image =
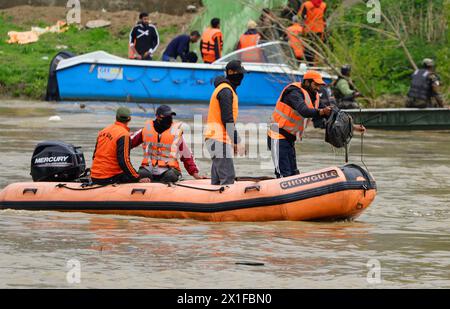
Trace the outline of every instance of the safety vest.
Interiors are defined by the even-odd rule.
[[[296,110],[287,104],[281,101],[285,92],[289,87],[294,86],[301,90],[304,96],[305,102],[307,106],[311,109],[319,107],[319,103],[320,99],[319,95],[317,94],[315,102],[313,103],[307,91],[303,89],[301,83],[297,82],[289,85],[283,90],[281,95],[277,103],[274,111],[272,115],[269,129],[268,134],[272,139],[286,139],[283,135],[279,133],[279,129],[282,129],[287,132],[295,136],[302,137],[306,125],[305,122],[305,118],[299,114]]]
[[[203,59],[204,63],[212,63],[217,60],[215,53],[215,39],[219,37],[219,55],[221,55],[223,46],[223,38],[221,30],[216,28],[207,28],[202,35],[201,44],[200,43],[201,52]]]
[[[432,96],[432,87],[429,78],[430,71],[423,69],[419,69],[421,70],[416,70],[412,77],[411,87],[408,93],[408,97],[416,99],[420,99],[426,101],[430,100]]]
[[[129,129],[125,124],[117,122],[99,132],[91,171],[92,178],[101,179],[107,179],[122,174],[123,171],[119,164],[117,156],[117,142],[121,137],[125,137],[124,144],[124,154],[128,155],[130,147],[130,138]],[[129,160],[125,160],[126,164],[129,164],[128,169],[138,177],[138,176]]]
[[[160,134],[155,129],[153,119],[145,123],[142,133],[143,141],[144,158],[141,165],[144,166],[149,166],[151,161],[152,167],[174,168],[181,172],[178,160],[179,147],[179,143],[182,137],[183,133],[181,126],[183,124],[175,121],[170,128]]]
[[[221,83],[215,90],[212,95],[210,102],[207,123],[207,127],[205,133],[205,139],[213,139],[220,142],[228,144],[232,144],[232,141],[228,135],[225,127],[222,121],[221,114],[220,104],[217,96],[221,90],[227,88],[231,90],[233,95],[233,101],[232,105],[233,115],[234,122],[236,123],[238,116],[238,97],[236,93],[230,85],[226,83]]]
[[[263,62],[262,51],[258,48],[254,48],[254,49],[247,51],[242,52],[241,55],[241,61],[244,62],[249,62],[258,63]],[[241,49],[252,47],[258,45],[259,42],[261,38],[262,37],[258,34],[243,34],[240,38],[239,44]]]
[[[304,50],[303,43],[300,37],[304,32],[304,29],[300,24],[296,23],[295,24],[291,26],[286,29],[286,34],[288,38],[289,44],[293,50],[295,55],[298,60],[300,60],[304,58]]]
[[[303,12],[303,8],[306,8],[306,12],[305,27],[307,32],[322,33],[325,31],[325,22],[324,18],[325,12],[327,5],[323,2],[318,8],[310,1],[306,1],[308,2],[303,3],[302,7],[301,7],[299,12]]]

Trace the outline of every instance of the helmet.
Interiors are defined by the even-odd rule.
[[[341,69],[341,74],[345,76],[348,76],[350,74],[351,70],[351,66],[348,64],[346,64],[342,66]]]
[[[424,58],[426,59],[423,59],[422,63],[423,67],[434,67],[434,60],[429,58]]]

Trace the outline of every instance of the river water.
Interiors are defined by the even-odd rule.
[[[321,223],[295,222],[244,223],[209,223],[186,220],[162,220],[134,217],[106,216],[52,212],[0,211],[0,288],[242,288],[429,288],[450,287],[450,132],[397,132],[369,131],[364,140],[364,161],[377,181],[379,193],[373,205],[354,222]],[[83,110],[75,103],[58,104],[0,101],[0,189],[10,183],[29,180],[30,158],[35,145],[42,140],[61,140],[83,147],[85,156],[90,166],[97,131],[113,121],[115,105],[89,104]],[[334,151],[323,142],[323,132],[312,129],[298,147],[298,162],[302,172],[344,163],[343,153]],[[239,175],[271,175],[269,164],[262,164],[260,159],[236,159],[236,170]],[[271,111],[266,108],[248,108],[241,111],[240,118],[242,122],[264,122]],[[176,104],[174,108],[180,118],[191,124],[192,113],[206,115],[206,106],[187,107]],[[152,107],[132,105],[135,115],[131,127],[136,130],[152,112]],[[360,138],[355,138],[352,143],[350,160],[361,165]],[[209,160],[197,155],[197,162],[203,173],[209,174]],[[142,150],[132,150],[133,163],[138,166]],[[49,116],[59,115],[62,121],[49,121]],[[193,148],[199,148],[201,142],[193,140]],[[248,262],[265,264],[260,266],[248,266]],[[259,134],[262,144],[266,136]]]

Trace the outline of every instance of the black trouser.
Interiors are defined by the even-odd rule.
[[[125,174],[121,174],[105,179],[101,179],[91,178],[93,183],[93,184],[102,185],[114,184],[129,183],[135,183],[139,180],[132,178]]]
[[[173,168],[168,169],[167,171],[160,175],[153,175],[149,169],[149,168],[142,166],[141,166],[139,170],[139,174],[141,178],[149,178],[153,181],[151,182],[162,183],[173,183],[178,182],[181,178],[182,175],[177,169]]]
[[[273,160],[275,167],[275,174],[277,178],[282,178],[297,175],[300,173],[297,167],[296,157],[295,142],[292,142],[285,139],[272,139],[268,136],[268,146],[271,151]]]

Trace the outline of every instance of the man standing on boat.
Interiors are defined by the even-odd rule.
[[[132,135],[131,149],[143,144],[144,157],[139,172],[140,176],[152,179],[153,182],[172,183],[179,181],[182,175],[180,166],[179,159],[184,163],[184,166],[188,173],[196,179],[203,179],[206,177],[200,175],[192,154],[183,137],[182,122],[173,122],[173,117],[177,115],[168,105],[161,105],[156,112],[156,119],[147,121],[142,129]]]
[[[356,91],[352,85],[351,79],[351,66],[347,64],[341,67],[341,75],[335,83],[334,91],[334,95],[336,99],[337,105],[341,109],[359,109],[359,104],[354,100],[362,95],[357,91]]]
[[[150,179],[146,178],[141,179],[139,175],[133,167],[130,160],[130,136],[128,124],[131,120],[131,113],[128,108],[122,107],[116,111],[116,122],[112,125],[99,132],[93,158],[93,162],[91,170],[91,176],[93,183],[103,185],[119,183],[150,182]]]
[[[296,175],[300,173],[297,167],[295,144],[297,138],[302,138],[308,119],[312,119],[315,127],[324,129],[325,127],[323,119],[329,116],[332,110],[330,106],[325,107],[320,105],[319,89],[326,84],[319,73],[315,71],[306,72],[302,83],[297,82],[289,85],[283,90],[274,110],[268,132],[268,146],[271,151],[275,167],[275,173],[278,178],[288,177]],[[355,124],[354,129],[361,132],[365,131],[365,127]]]
[[[178,36],[170,42],[163,54],[162,61],[166,61],[168,62],[175,61],[179,56],[183,62],[189,62],[193,63],[197,62],[195,58],[190,51],[190,43],[197,43],[201,36],[198,31],[194,31],[189,34],[191,35],[184,34]]]
[[[412,80],[410,89],[408,93],[408,97],[407,101],[406,106],[412,108],[442,107],[444,107],[444,102],[442,96],[440,92],[440,81],[439,77],[435,72],[435,65],[433,60],[427,58],[422,61],[423,68],[415,71],[412,76]]]
[[[233,160],[233,154],[242,156],[245,155],[245,147],[242,143],[235,126],[238,115],[238,97],[236,90],[241,84],[245,74],[247,72],[242,65],[241,61],[233,60],[228,63],[226,67],[226,77],[218,77],[215,81],[215,89],[211,97],[210,102],[208,115],[207,126],[205,133],[205,142],[212,159],[211,176],[212,180],[211,185],[229,185],[234,183],[235,179],[235,172]]]
[[[209,27],[203,32],[201,40],[200,47],[202,58],[204,62],[210,64],[217,60],[221,58],[222,54],[223,46],[223,35],[220,29],[220,18],[213,18],[211,21],[211,27]]]
[[[144,12],[139,15],[139,22],[135,25],[130,34],[129,47],[129,59],[148,60],[152,60],[153,55],[157,49],[159,45],[159,35],[156,26],[150,23],[149,14]]]

